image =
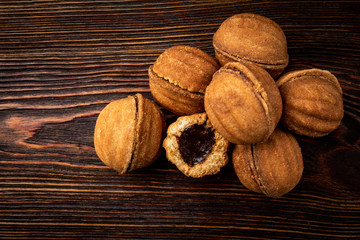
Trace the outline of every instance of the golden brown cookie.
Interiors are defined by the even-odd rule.
[[[294,136],[279,129],[276,129],[267,141],[261,143],[250,145],[236,145],[233,151],[232,158],[234,169],[239,179],[244,186],[250,190],[255,192],[264,194],[269,197],[278,198],[292,190],[299,182],[302,176],[303,168],[303,160],[300,148]]]
[[[284,32],[278,24],[270,19],[259,15],[247,13],[241,13],[230,17],[224,21],[213,36],[213,45],[215,49],[216,57],[222,65],[232,61],[252,62],[267,70],[273,77],[277,77],[284,69],[288,65],[289,57],[287,51],[287,42]]]
[[[150,66],[148,73],[149,77],[150,90],[155,99],[165,108],[177,114],[183,115],[204,112],[204,104],[203,102],[205,90],[211,79],[213,74],[219,67],[218,63],[209,55],[200,49],[193,47],[180,45],[172,47],[164,51],[157,59],[154,65]]]
[[[104,164],[117,171],[121,174],[130,171],[148,166],[154,162],[160,153],[162,137],[165,130],[165,120],[161,111],[154,102],[144,97],[140,94],[135,95],[109,103],[100,113],[96,122],[94,134],[94,144],[96,152],[98,156]]]
[[[282,103],[280,93],[272,77],[262,68],[252,63],[230,62],[218,70],[213,76],[213,80],[206,89],[205,98],[205,109],[207,114],[215,129],[230,142],[237,144],[250,144],[260,142],[266,140],[272,133],[281,117],[282,109]]]
[[[167,131],[167,136],[163,142],[163,146],[166,151],[166,155],[169,161],[176,165],[179,170],[187,176],[197,178],[207,175],[215,174],[220,171],[221,167],[225,166],[228,161],[227,151],[230,143],[218,133],[212,126],[205,113],[191,115],[179,117],[175,122],[170,125]]]
[[[317,69],[307,69],[294,71],[287,73],[280,77],[276,83],[279,87],[283,102],[283,115],[280,122],[286,127],[295,133],[312,137],[320,137],[328,134],[339,126],[344,114],[343,108],[342,91],[341,87],[336,77],[328,71]]]

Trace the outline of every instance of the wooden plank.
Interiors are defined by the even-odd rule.
[[[360,36],[359,3],[355,1],[211,1],[61,1],[1,1],[0,6],[0,239],[80,239],[84,238],[165,239],[360,239],[360,234],[360,110]],[[92,134],[98,113],[109,102],[138,92],[153,100],[149,89],[147,70],[161,52],[172,46],[181,44],[195,46],[214,56],[211,36],[227,17],[240,12],[252,12],[266,16],[278,22],[287,36],[290,65],[286,70],[315,67],[329,70],[337,76],[343,89],[345,116],[339,128],[324,138],[310,138],[297,136],[304,156],[304,173],[298,187],[280,199],[272,199],[249,191],[241,185],[229,163],[219,174],[198,179],[187,178],[168,161],[163,153],[155,163],[147,168],[121,175],[103,165],[95,154]],[[163,109],[168,125],[176,119],[175,115]]]

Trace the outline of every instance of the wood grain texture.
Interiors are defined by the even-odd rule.
[[[360,4],[356,1],[139,1],[54,1],[50,0],[36,1],[0,1],[0,239],[103,239],[107,238],[136,239],[353,239],[360,239],[360,18]],[[343,89],[345,116],[339,128],[326,137],[312,138],[297,136],[304,156],[304,173],[298,187],[280,199],[272,199],[249,191],[242,186],[229,163],[218,175],[195,179],[186,177],[167,161],[164,154],[150,167],[123,175],[119,175],[103,165],[96,155],[93,146],[93,130],[98,113],[109,102],[138,92],[153,100],[149,90],[147,69],[165,49],[178,44],[195,46],[213,55],[212,36],[221,23],[228,17],[241,12],[251,12],[266,16],[276,21],[287,35],[290,64],[287,70],[315,67],[328,70],[337,76]],[[175,120],[176,116],[164,110],[168,125]]]

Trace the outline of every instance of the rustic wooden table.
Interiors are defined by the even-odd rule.
[[[358,1],[122,1],[49,1],[1,1],[0,6],[0,239],[89,239],[115,238],[128,239],[282,239],[360,239],[360,5]],[[212,36],[221,23],[228,17],[241,12],[257,13],[275,20],[283,29],[287,37],[290,64],[287,69],[316,67],[329,70],[339,78],[343,91],[345,116],[339,128],[326,137],[316,138],[298,137],[304,159],[304,173],[299,185],[290,193],[279,199],[273,199],[251,192],[242,186],[229,163],[218,175],[195,179],[186,177],[167,161],[164,154],[148,168],[121,175],[106,167],[96,156],[93,145],[93,130],[99,111],[109,102],[137,93],[153,99],[149,90],[147,70],[160,53],[171,46],[180,44],[195,46],[213,55]],[[164,110],[169,124],[177,117]]]

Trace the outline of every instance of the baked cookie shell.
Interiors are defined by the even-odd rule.
[[[158,57],[153,66],[153,71],[157,76],[166,80],[173,84],[190,92],[204,93],[207,86],[211,80],[213,74],[219,67],[218,63],[209,55],[205,52],[197,48],[189,46],[180,45],[178,46],[174,46],[166,50]]]
[[[230,17],[223,22],[213,36],[213,44],[216,56],[222,66],[231,61],[243,61],[255,63],[270,72],[273,77],[279,75],[288,64],[289,58],[287,51],[287,43],[285,34],[279,25],[270,19],[259,15],[247,13],[242,13]]]
[[[213,73],[220,67],[215,59],[205,52],[197,48],[183,45],[177,45],[166,50],[160,55],[152,66],[150,66],[148,72],[151,92],[155,99],[165,108],[179,115],[187,115],[202,112],[204,111],[203,100],[205,91],[212,78]]]
[[[206,112],[215,129],[229,141],[236,144],[250,144],[266,140],[272,133],[281,117],[282,109],[282,105],[280,93],[274,81],[268,73],[263,69],[254,64],[250,63],[231,62],[222,67],[213,75],[213,79],[206,91],[204,100]]]
[[[163,115],[154,102],[144,97],[140,93],[134,96],[130,96],[110,103],[101,111],[97,119],[94,132],[94,144],[96,153],[102,162],[109,167],[117,171],[121,174],[130,171],[148,166],[156,160],[160,152],[162,139],[165,129],[165,120]]]
[[[232,159],[234,169],[241,183],[247,188],[252,191],[264,194],[269,197],[278,198],[289,192],[298,184],[301,179],[303,171],[303,160],[301,150],[294,136],[277,128],[266,142],[250,145],[236,145],[233,150]]]
[[[344,114],[343,108],[342,91],[341,87],[336,77],[328,71],[319,69],[307,69],[294,71],[287,73],[280,77],[278,81],[276,82],[280,90],[283,101],[284,108],[281,123],[290,130],[295,133],[312,137],[320,137],[328,134],[339,126]]]

